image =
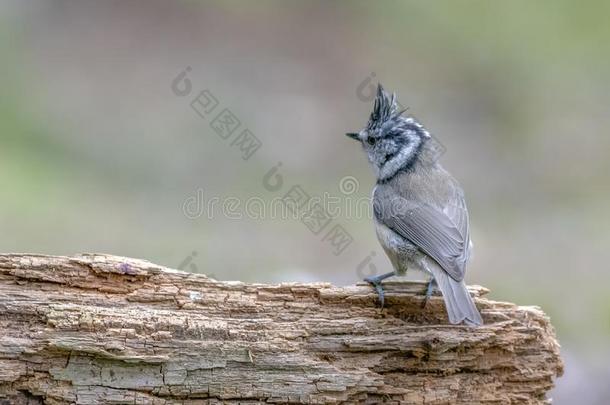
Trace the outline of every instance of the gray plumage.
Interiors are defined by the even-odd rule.
[[[413,117],[405,117],[397,110],[396,95],[389,96],[379,84],[373,111],[365,129],[358,133],[347,135],[361,142],[377,176],[377,184],[373,192],[374,221],[378,238],[394,267],[397,274],[402,275],[410,268],[418,268],[432,275],[444,298],[450,322],[455,324],[463,322],[473,325],[482,325],[482,319],[466,287],[464,276],[471,249],[468,213],[462,189],[454,178],[435,161],[431,162],[423,158],[428,155],[430,134]]]

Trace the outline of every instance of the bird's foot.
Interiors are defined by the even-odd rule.
[[[374,286],[378,294],[378,298],[380,303],[381,308],[384,308],[385,296],[382,284],[382,281],[387,278],[394,276],[396,272],[391,272],[377,276],[364,278],[364,280]]]
[[[436,285],[436,281],[433,277],[428,283],[424,300],[422,304],[422,308],[425,308],[431,296]]]

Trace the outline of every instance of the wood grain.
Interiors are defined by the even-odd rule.
[[[13,404],[102,404],[309,403],[407,403],[412,404],[543,403],[555,377],[561,375],[563,367],[554,331],[547,316],[538,308],[493,301],[480,297],[488,291],[477,286],[471,288],[486,325],[476,328],[448,324],[441,296],[434,296],[422,310],[424,283],[387,283],[387,305],[382,311],[377,305],[372,287],[361,285],[340,288],[326,283],[266,285],[216,281],[205,276],[177,271],[140,260],[92,253],[69,257],[17,254],[0,255],[0,403]]]

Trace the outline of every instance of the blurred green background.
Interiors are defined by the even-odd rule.
[[[610,315],[610,221],[608,213],[610,198],[610,3],[561,1],[311,2],[42,2],[3,1],[0,7],[0,116],[0,251],[63,254],[102,252],[141,258],[172,267],[213,274],[218,278],[265,282],[325,280],[340,284],[354,283],[363,274],[359,265],[374,250],[374,266],[380,273],[391,267],[379,248],[370,219],[340,214],[332,220],[351,234],[354,242],[336,257],[328,244],[297,220],[230,218],[220,212],[189,219],[182,206],[201,189],[206,197],[272,200],[296,183],[312,195],[328,194],[346,199],[339,186],[346,175],[355,177],[360,185],[350,198],[368,198],[374,179],[362,151],[342,135],[361,128],[370,112],[368,80],[383,82],[447,149],[441,161],[462,183],[470,207],[475,253],[467,275],[468,281],[490,287],[491,298],[542,307],[551,317],[559,335],[567,368],[553,394],[556,403],[609,403]],[[208,89],[227,108],[264,144],[248,161],[210,128],[211,117],[200,118],[188,104],[202,89]],[[262,185],[263,176],[280,161],[285,185],[280,192],[269,192]],[[171,81],[189,65],[192,93],[185,98],[174,95]]]

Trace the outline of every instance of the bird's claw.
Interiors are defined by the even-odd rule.
[[[369,283],[373,286],[375,287],[377,294],[378,292],[378,297],[381,308],[385,307],[384,306],[384,302],[385,300],[383,287],[381,282],[378,280],[374,278],[366,278],[363,280]]]
[[[384,291],[382,285],[382,281],[386,279],[395,275],[395,271],[379,275],[365,278],[364,280],[374,286],[378,294],[380,304],[382,309],[384,306],[384,300],[385,296]]]

